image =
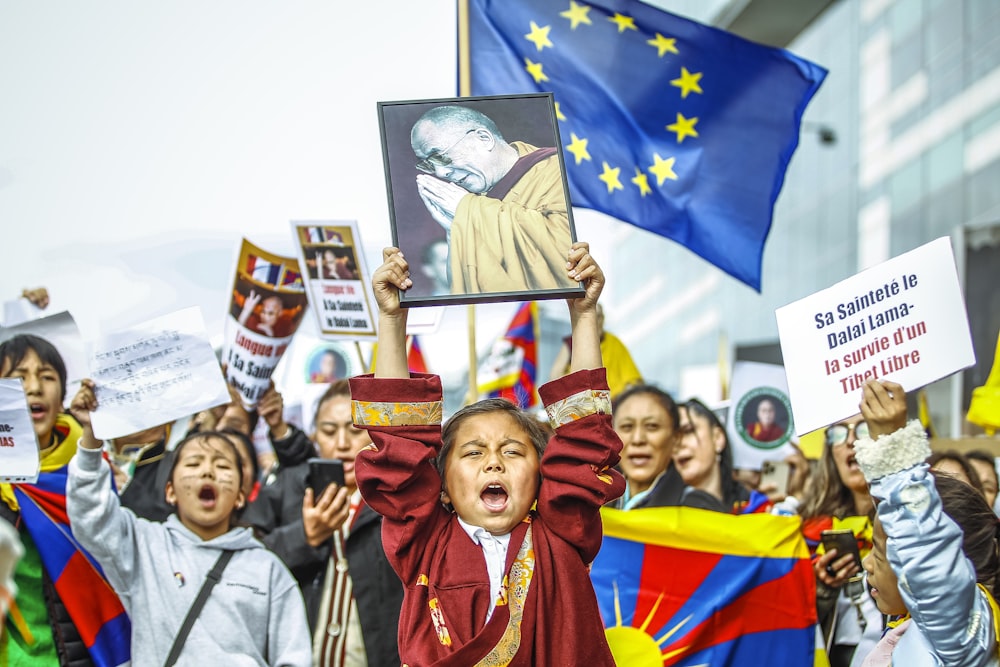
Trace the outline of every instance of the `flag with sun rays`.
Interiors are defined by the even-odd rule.
[[[827,71],[786,51],[753,43],[726,32],[672,15],[636,0],[469,0],[469,53],[472,95],[500,95],[540,92],[553,92],[573,205],[593,209],[676,241],[759,292],[763,248],[787,165],[798,143],[800,121],[805,108],[825,76]]]
[[[603,509],[604,543],[590,571],[609,642],[618,664],[633,667],[751,665],[765,663],[771,667],[813,665],[816,654],[815,639],[816,610],[814,576],[798,518],[764,514],[732,515],[691,508],[667,507],[626,511]]]

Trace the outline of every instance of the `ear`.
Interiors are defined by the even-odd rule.
[[[446,505],[452,505],[451,500],[449,495],[445,489],[442,489],[440,496],[441,502]]]
[[[241,487],[237,495],[235,502],[235,508],[238,510],[243,508],[245,504],[245,495]]]
[[[176,506],[177,500],[176,494],[173,486],[172,481],[167,481],[165,488],[165,498],[168,505],[172,506]]]
[[[724,431],[717,426],[713,426],[712,431],[714,448],[716,453],[721,454],[726,448],[726,435]]]
[[[483,143],[488,150],[492,150],[497,143],[496,139],[492,133],[484,128],[478,128],[475,133],[477,139]]]

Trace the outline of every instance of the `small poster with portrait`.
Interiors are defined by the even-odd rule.
[[[267,390],[273,373],[301,322],[307,307],[307,298],[298,260],[270,253],[243,239],[238,259],[232,291],[222,355],[227,381],[237,389],[245,406],[253,407]]]
[[[552,93],[386,102],[378,106],[393,242],[409,261],[412,287],[400,294],[402,307],[484,302],[540,300],[583,296],[583,286],[567,276],[566,261],[571,245],[577,241]]]
[[[795,452],[791,445],[796,441],[790,400],[783,366],[751,362],[736,362],[733,366],[730,395],[731,399],[727,421],[727,431],[732,446],[735,469],[760,470],[764,461],[779,461]]]
[[[374,318],[374,299],[368,286],[369,275],[365,266],[363,250],[356,221],[292,221],[292,228],[301,265],[304,269],[308,298],[316,317],[320,336],[325,339],[374,340],[376,333]]]

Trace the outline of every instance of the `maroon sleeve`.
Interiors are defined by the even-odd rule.
[[[538,389],[556,432],[546,447],[541,464],[542,479],[537,512],[549,529],[578,549],[585,563],[589,563],[595,558],[602,541],[600,507],[624,493],[625,480],[614,467],[619,463],[622,442],[612,427],[610,400],[604,368],[573,373],[548,383]]]
[[[353,417],[357,426],[368,430],[374,443],[360,452],[356,459],[356,475],[360,491],[366,503],[383,516],[382,540],[387,556],[406,585],[413,579],[426,543],[449,518],[440,501],[442,483],[434,462],[441,445],[441,385],[438,376],[415,374],[411,379],[376,379],[369,375],[351,378]]]

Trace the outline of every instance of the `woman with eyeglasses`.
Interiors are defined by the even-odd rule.
[[[814,562],[817,584],[817,612],[831,666],[838,667],[859,664],[879,640],[882,629],[882,616],[865,590],[860,568],[851,554],[840,554],[833,550],[825,552],[820,542],[823,530],[849,529],[856,536],[862,559],[871,549],[874,506],[865,477],[855,459],[854,444],[857,439],[868,437],[868,425],[860,414],[832,425],[826,429],[824,449],[805,492],[799,511],[803,520],[803,533],[810,548],[816,555]]]

